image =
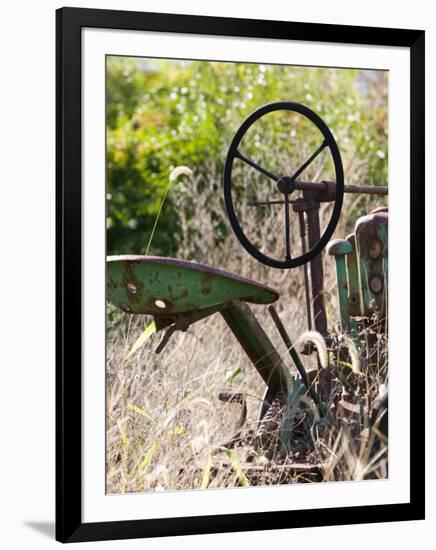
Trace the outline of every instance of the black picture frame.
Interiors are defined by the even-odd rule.
[[[424,519],[424,468],[424,357],[422,305],[424,301],[424,148],[424,67],[425,31],[414,30],[271,21],[71,8],[63,8],[56,11],[56,149],[57,209],[56,282],[57,286],[56,339],[57,348],[56,357],[56,540],[69,542],[150,537],[348,524],[384,522]],[[82,313],[81,146],[81,56],[82,46],[81,31],[84,27],[263,38],[275,39],[391,46],[409,48],[411,67],[410,90],[410,154],[411,278],[410,297],[411,319],[419,319],[419,325],[411,321],[410,344],[410,503],[255,513],[239,513],[235,522],[235,515],[222,515],[82,523],[81,412]],[[414,368],[419,369],[419,376],[413,373]]]

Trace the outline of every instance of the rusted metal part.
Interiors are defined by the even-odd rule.
[[[319,332],[324,338],[328,337],[327,323],[323,292],[324,292],[324,273],[323,269],[322,252],[311,260],[310,265],[310,271],[312,295],[312,299],[313,321],[315,330]],[[309,249],[313,247],[320,239],[320,229],[319,208],[306,211],[309,245]],[[333,378],[330,372],[326,369],[320,367],[317,388],[317,392],[321,402],[327,403],[331,394]],[[304,193],[305,198],[313,199],[309,192]],[[313,351],[313,345],[312,347],[306,351]],[[308,295],[305,299],[311,299]]]
[[[362,315],[360,286],[357,257],[354,233],[347,236],[346,239],[350,244],[352,248],[351,252],[346,257],[346,262],[348,278],[348,310],[351,317],[355,316],[356,317]]]
[[[184,314],[229,303],[234,300],[268,304],[278,300],[279,294],[274,290],[251,280],[229,272],[198,263],[166,258],[147,256],[111,256],[107,262],[107,299],[112,303],[126,312],[134,314],[150,314],[156,317],[168,317],[173,315]]]
[[[307,191],[314,191],[320,194],[320,202],[329,202],[334,200],[335,196],[335,190],[336,186],[335,182],[324,181],[320,182],[296,182],[294,184],[296,190]],[[344,184],[344,193],[359,194],[388,195],[388,187],[374,185]],[[324,189],[320,191],[321,185]]]
[[[286,251],[285,256],[285,260],[289,262],[292,258],[291,251],[290,224],[289,199],[289,194],[285,192],[285,209],[284,207],[285,215],[285,249]]]
[[[336,182],[322,182],[314,184],[310,182],[295,182],[295,188],[299,190],[303,191],[303,196],[307,199],[313,200],[318,203],[325,202],[331,202],[335,201],[336,197]],[[345,192],[345,186],[344,189]]]
[[[319,202],[318,202],[314,200],[310,200],[302,197],[298,197],[298,198],[292,201],[292,205],[294,212],[303,213],[308,211],[312,209],[318,209],[319,207]]]
[[[387,307],[388,259],[388,209],[383,208],[359,219],[356,224],[355,230],[357,254],[359,265],[359,272],[362,303],[362,315],[369,317],[376,311],[381,318],[386,317]]]
[[[269,458],[276,454],[279,450],[279,444],[280,430],[283,420],[286,398],[286,394],[283,392],[278,392],[273,399],[264,416],[258,424],[255,435],[253,439],[253,444],[256,449]]]
[[[176,330],[177,330],[175,325],[171,325],[166,331],[161,341],[154,352],[157,354],[161,353],[161,352],[167,344],[169,340]]]
[[[320,254],[310,261],[310,289],[308,279],[307,264],[304,265],[305,273],[305,284],[306,306],[309,330],[314,327],[327,339],[327,324],[323,296],[323,267],[321,254]],[[299,213],[300,221],[300,235],[304,235],[302,238],[303,250],[305,250],[306,243],[305,238],[306,233],[308,236],[308,246],[310,250],[320,239],[319,204],[319,192],[309,191],[305,191],[302,197],[295,200],[293,204],[294,211]],[[309,341],[303,345],[302,353],[309,356],[314,350],[313,346]],[[304,220],[304,213],[306,216],[306,223]]]
[[[320,202],[306,200],[301,197],[297,197],[296,199],[288,200],[288,202],[292,207],[295,212],[304,212],[310,209],[314,208],[318,208]],[[287,201],[283,200],[270,200],[272,201],[264,200],[253,200],[248,203],[249,206],[255,206],[278,205],[285,205]]]
[[[226,304],[195,311],[188,313],[182,313],[169,317],[154,317],[156,332],[157,332],[167,327],[167,329],[160,343],[155,349],[155,353],[159,354],[164,348],[175,331],[186,331],[190,325],[211,315],[227,307],[227,304]]]
[[[295,181],[293,184],[292,191],[297,190],[316,193],[318,203],[325,202],[333,202],[336,197],[336,183],[327,181],[315,182],[299,182]],[[388,187],[375,185],[344,184],[344,193],[356,194],[360,193],[374,195],[383,196],[388,195]],[[283,200],[270,200],[263,199],[259,200],[255,200],[249,203],[252,206],[282,205],[286,202]],[[295,200],[288,201],[293,204]]]
[[[221,392],[218,394],[218,398],[220,401],[227,402],[242,404],[245,400],[245,397],[243,393],[237,392],[230,392],[224,391],[226,392]]]
[[[155,316],[155,320],[156,332],[175,324],[176,330],[185,331],[188,329],[190,325],[211,315],[227,307],[227,304],[221,304],[213,307],[193,311],[188,313],[181,313],[170,316]]]
[[[272,201],[266,200],[254,200],[249,202],[248,203],[249,206],[258,206],[277,205],[281,205],[285,204],[285,200],[270,200]]]
[[[378,195],[383,196],[388,195],[388,186],[368,185],[360,185],[356,184],[356,185],[349,184],[344,186],[344,192],[348,193],[357,194],[363,194]]]
[[[271,466],[270,471],[277,473],[284,471],[305,472],[314,472],[318,470],[322,471],[328,467],[329,463],[318,463],[312,464],[308,462],[292,462],[290,463],[286,463],[282,465],[275,465]],[[260,472],[265,471],[265,466],[259,466],[248,463],[247,465],[244,465],[244,472],[249,473]]]
[[[248,306],[240,301],[234,301],[230,306],[220,312],[221,314],[245,351],[267,386],[274,393],[281,391],[288,392],[292,392],[294,381],[289,371],[267,335]]]
[[[349,292],[345,256],[352,252],[352,246],[349,241],[338,239],[330,242],[327,248],[327,253],[335,257],[336,268],[337,286],[338,297],[341,321],[341,328],[342,332],[351,332],[350,320],[348,304],[348,296]]]
[[[310,263],[310,274],[312,290],[312,303],[314,328],[324,336],[327,336],[327,323],[323,297],[324,285],[324,276],[322,258],[322,253],[312,259]],[[306,212],[309,247],[310,250],[320,239],[320,230],[319,209],[312,209]],[[310,297],[305,298],[310,299]]]
[[[227,403],[233,403],[241,405],[241,411],[240,416],[236,425],[237,430],[240,430],[243,426],[246,420],[247,416],[247,406],[245,394],[238,392],[221,392],[217,395],[219,400]],[[233,441],[239,434],[235,434]]]
[[[307,262],[303,265],[304,275],[304,279],[306,302],[306,312],[308,327],[308,331],[312,330],[312,315],[310,303],[307,297],[310,296],[309,275],[308,270],[308,266]],[[300,234],[302,246],[302,251],[304,255],[306,252],[306,234],[304,216],[304,211],[298,211],[299,222]]]
[[[297,481],[300,483],[307,483],[322,482],[324,478],[324,472],[329,468],[330,464],[318,462],[317,463],[290,461],[288,460],[282,464],[278,464],[273,461],[265,465],[261,464],[259,465],[246,460],[238,460],[241,467],[251,486],[277,485],[279,479],[279,484],[290,484]],[[211,477],[218,475],[222,476],[224,471],[228,470],[229,476],[233,475],[233,467],[230,461],[225,460],[214,460],[211,469]],[[198,469],[198,476],[202,475],[202,469]],[[221,446],[217,451],[223,451]]]
[[[318,202],[333,202],[336,197],[336,183],[328,181],[315,182],[293,181],[291,192],[295,190],[313,192],[317,194]],[[344,192],[352,194],[366,194],[383,196],[388,194],[388,187],[375,185],[345,184],[344,187]],[[283,204],[285,201],[264,201],[256,201],[257,205],[270,204]],[[279,183],[283,182],[282,188],[290,178],[280,178]]]

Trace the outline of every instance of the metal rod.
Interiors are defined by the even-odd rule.
[[[313,320],[315,329],[324,336],[327,336],[327,323],[323,297],[324,287],[324,276],[323,271],[322,252],[310,260],[310,274],[312,294]],[[321,237],[320,228],[319,207],[306,211],[308,232],[308,244],[310,250],[319,242]]]
[[[282,322],[274,306],[269,304],[268,310],[283,340],[294,363],[309,394],[316,404],[319,406],[319,399],[310,382],[303,364]]]
[[[284,206],[285,210],[285,235],[286,257],[286,261],[287,261],[291,260],[290,239],[290,230],[289,207],[289,197],[288,193],[285,193],[285,202]]]
[[[388,195],[388,187],[383,186],[371,185],[349,184],[344,184],[344,193],[360,193],[365,194],[384,195]],[[322,191],[322,187],[324,187],[324,184],[328,184],[335,185],[335,182],[294,182],[295,186],[295,189],[299,190],[308,191]]]
[[[282,205],[286,202],[282,200],[264,201],[259,201],[255,200],[248,203],[250,207],[251,206],[263,206],[277,204]]]
[[[235,153],[235,157],[238,158],[250,166],[254,168],[276,182],[280,179],[279,178],[264,168],[247,157],[243,155],[237,150]]]
[[[388,187],[381,186],[359,185],[358,184],[354,185],[346,184],[344,187],[344,193],[358,194],[358,193],[374,195],[388,195]],[[314,182],[295,182],[295,189],[305,191],[323,191],[324,185],[325,183],[335,185],[334,182],[322,182],[318,183]],[[283,205],[285,201],[281,200],[274,200],[270,201],[266,200],[255,200],[248,203],[252,206]]]
[[[384,186],[368,185],[348,184],[344,186],[344,192],[349,193],[353,193],[357,194],[360,193],[364,194],[383,195],[388,195],[388,187]]]
[[[388,188],[380,185],[371,185],[349,184],[344,184],[344,193],[362,193],[366,195],[388,195]],[[322,181],[318,183],[313,181],[295,181],[295,189],[298,189],[300,191],[322,191],[326,184],[335,185],[335,181]]]
[[[308,327],[309,331],[312,330],[311,302],[310,289],[309,285],[308,264],[309,263],[305,262],[303,267],[304,271],[304,278],[306,301],[306,308]],[[299,220],[300,234],[302,242],[302,248],[303,256],[306,252],[306,236],[304,215],[304,211],[299,211]]]

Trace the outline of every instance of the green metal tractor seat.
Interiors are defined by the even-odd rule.
[[[148,314],[158,317],[178,316],[222,306],[236,300],[249,303],[268,304],[276,301],[280,295],[275,290],[239,275],[199,263],[164,257],[125,255],[107,257],[107,299],[116,306],[126,312],[134,314]]]
[[[277,300],[280,296],[275,290],[251,280],[229,272],[199,263],[164,257],[126,255],[107,257],[107,277],[106,281],[107,299],[114,305],[131,314],[148,314],[153,316],[157,331],[168,328],[155,352],[160,353],[173,333],[178,330],[186,331],[190,325],[215,313],[220,312],[227,324],[246,352],[255,367],[273,395],[280,391],[290,391],[293,387],[292,377],[267,335],[246,303],[269,304]]]

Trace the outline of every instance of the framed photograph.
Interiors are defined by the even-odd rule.
[[[57,517],[57,540],[66,542],[424,519],[424,335],[422,318],[424,258],[424,31],[148,13],[64,8],[57,11]]]

